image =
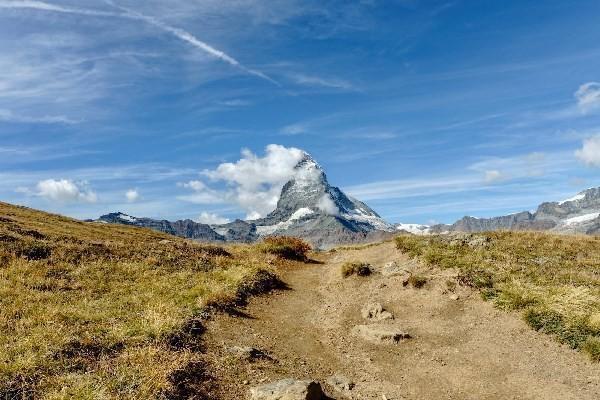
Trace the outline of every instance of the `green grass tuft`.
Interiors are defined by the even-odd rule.
[[[341,267],[341,271],[342,277],[346,278],[353,275],[362,276],[362,277],[371,275],[372,271],[369,263],[354,261],[356,262],[348,262],[344,263]]]

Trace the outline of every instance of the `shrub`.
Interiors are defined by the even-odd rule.
[[[424,244],[420,239],[415,237],[412,235],[402,235],[395,238],[397,249],[404,253],[408,254],[411,257],[416,257],[421,256],[423,252]]]
[[[342,277],[346,278],[352,275],[362,276],[366,276],[371,275],[372,271],[368,263],[360,262],[345,262],[341,267]]]
[[[415,288],[419,289],[420,288],[424,287],[427,282],[427,278],[419,275],[411,275],[408,279],[408,283]]]
[[[262,252],[275,255],[285,259],[298,260],[303,261],[307,259],[307,253],[311,250],[311,246],[306,242],[298,238],[285,236],[274,236],[265,238],[259,247]]]
[[[583,350],[590,356],[592,360],[596,362],[600,362],[600,337],[591,337],[586,340],[586,341],[583,346]]]

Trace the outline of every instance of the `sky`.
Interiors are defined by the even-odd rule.
[[[303,150],[311,154],[325,170],[330,183],[368,204],[389,222],[449,223],[465,215],[484,217],[534,209],[541,202],[565,199],[584,189],[600,185],[600,3],[596,0],[441,0],[111,0],[0,0],[0,200],[80,218],[94,218],[116,210],[139,216],[218,223],[237,218],[254,218],[269,212]]]

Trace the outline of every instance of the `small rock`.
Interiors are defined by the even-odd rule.
[[[171,243],[171,241],[167,239],[162,239],[164,240],[160,240],[159,243],[160,244],[167,244]]]
[[[389,312],[384,310],[382,305],[379,303],[371,303],[364,306],[361,312],[364,319],[380,321],[388,319],[393,319],[393,315]]]
[[[455,294],[453,294],[448,297],[452,300],[456,300],[455,301],[460,299],[459,295]]]
[[[342,375],[337,374],[328,378],[326,382],[334,389],[341,392],[348,391],[352,390],[355,385],[350,379]]]
[[[391,261],[387,263],[381,268],[381,274],[384,276],[388,277],[407,274],[408,272],[405,268],[401,266],[395,261]]]
[[[323,391],[320,384],[314,381],[306,380],[297,380],[289,378],[256,387],[250,389],[251,399],[254,400],[321,400],[325,398]]]
[[[245,359],[250,361],[258,359],[271,359],[271,357],[264,352],[258,349],[251,347],[247,347],[233,346],[227,350],[240,358]]]
[[[407,339],[411,337],[409,334],[394,327],[382,325],[359,325],[353,328],[353,333],[358,336],[359,336],[368,341],[379,344],[386,343],[390,343],[395,344],[404,339]]]

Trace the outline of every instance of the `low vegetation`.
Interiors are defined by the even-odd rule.
[[[427,282],[427,278],[419,275],[411,275],[408,279],[408,284],[409,284],[415,288],[420,289],[418,288],[423,288]]]
[[[458,269],[460,284],[478,288],[485,299],[492,301],[497,307],[507,310],[520,310],[528,324],[534,329],[553,335],[560,341],[576,349],[582,349],[596,361],[600,361],[600,237],[555,235],[546,233],[526,232],[491,232],[493,233],[428,236],[401,236],[396,239],[397,248],[403,252],[418,258],[428,265]]]
[[[282,258],[291,260],[306,261],[308,252],[312,249],[310,245],[301,239],[293,237],[283,236],[273,236],[269,237],[266,237],[258,247],[262,252],[275,255]]]
[[[269,267],[276,259],[253,246],[231,246],[226,248],[196,243],[148,230],[124,226],[83,222],[0,203],[0,399],[100,399],[122,399],[183,398],[190,385],[203,376],[198,337],[203,331],[203,315],[208,307],[239,302],[247,295],[273,287],[276,280]],[[306,248],[287,238],[295,259],[305,255]]]
[[[372,271],[369,263],[355,261],[353,262],[348,262],[344,263],[341,267],[341,273],[344,278],[354,275],[361,276],[366,276],[371,275]]]

